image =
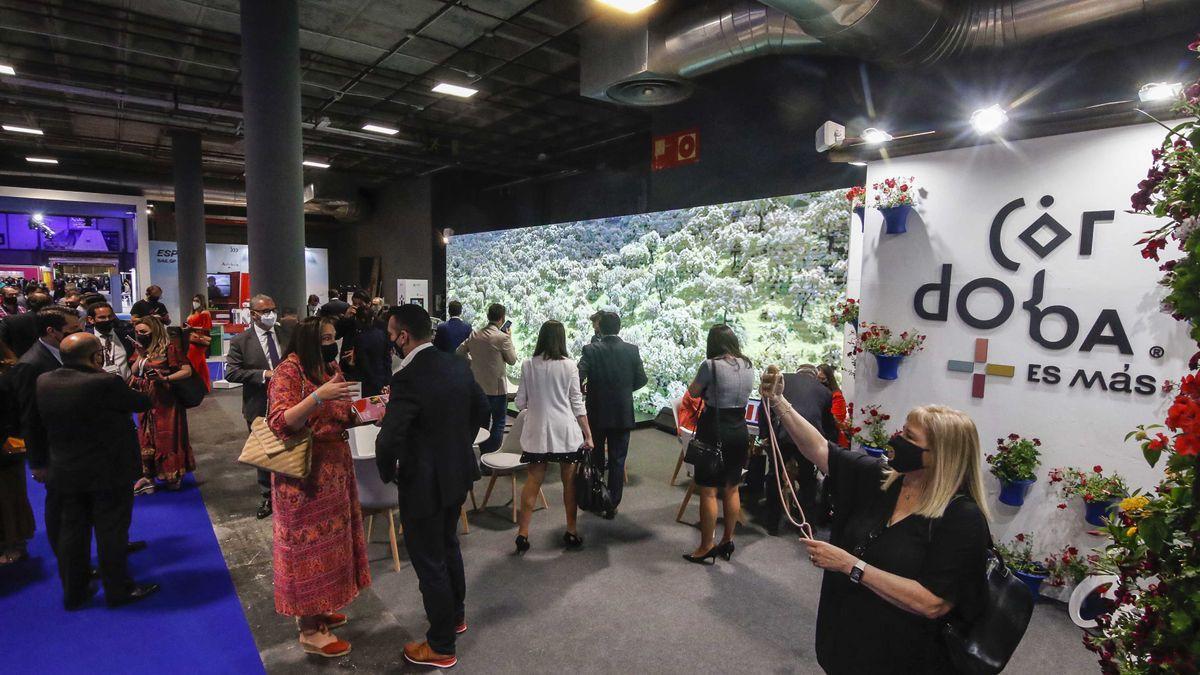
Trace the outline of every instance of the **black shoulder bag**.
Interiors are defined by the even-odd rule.
[[[715,406],[714,410],[717,417],[716,442],[713,444],[700,440],[698,431],[687,446],[684,459],[695,467],[696,475],[721,476],[724,472],[724,465],[720,424],[720,408]],[[717,370],[715,361],[710,359],[710,367],[712,374],[714,393],[714,399],[718,399],[719,390],[717,386]]]

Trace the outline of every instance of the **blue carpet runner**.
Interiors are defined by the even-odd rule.
[[[147,541],[149,548],[129,556],[129,569],[135,581],[161,583],[161,591],[148,599],[116,609],[105,607],[103,589],[83,611],[65,612],[55,560],[46,538],[43,523],[44,487],[28,478],[29,494],[37,522],[37,533],[29,545],[30,559],[0,568],[0,632],[4,646],[1,671],[12,673],[168,673],[264,673],[263,666],[197,486],[190,474],[179,492],[162,491],[135,499],[130,539]]]

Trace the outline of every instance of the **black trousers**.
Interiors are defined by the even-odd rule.
[[[795,462],[797,467],[795,471],[790,471],[788,475],[798,483],[797,497],[808,519],[814,523],[821,523],[825,520],[817,511],[817,479],[815,465],[800,454],[795,447],[781,444],[780,449],[786,462]],[[778,527],[783,512],[783,508],[775,476],[778,468],[772,461],[771,470],[766,479],[764,487],[766,498],[764,515],[765,525],[770,528]],[[790,500],[790,494],[786,485],[783,485],[784,497]]]
[[[44,516],[47,535],[52,551],[57,552],[58,541],[61,518],[61,500],[59,492],[55,486],[48,482],[45,486],[46,490]]]
[[[81,492],[57,492],[61,508],[56,551],[60,577],[64,590],[64,602],[69,605],[79,603],[86,599],[91,567],[90,558],[92,536],[94,530],[101,578],[107,600],[111,602],[127,594],[132,583],[126,567],[128,536],[134,499],[132,491],[127,485],[119,488]]]
[[[263,469],[256,469],[257,473],[257,483],[260,489],[260,494],[263,499],[271,499],[271,472]],[[252,424],[252,420],[247,420],[247,429],[250,430]]]
[[[401,519],[404,529],[404,538],[409,557],[418,578],[424,606],[430,625],[426,635],[430,647],[438,654],[455,654],[456,627],[465,615],[465,599],[466,587],[464,567],[457,531],[461,502],[455,506],[446,508],[429,517],[413,518],[405,516],[402,508]]]
[[[629,446],[630,430],[626,429],[593,429],[594,445],[594,462],[596,467],[606,467],[607,471],[606,481],[611,496],[613,509],[619,506],[623,493],[625,465]]]

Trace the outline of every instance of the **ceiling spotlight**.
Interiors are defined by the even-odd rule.
[[[1140,101],[1144,103],[1158,102],[1177,99],[1181,96],[1182,90],[1182,83],[1149,83],[1140,88],[1138,94]]]
[[[1005,124],[1008,120],[1007,113],[997,104],[984,108],[976,110],[972,115],[970,119],[972,125],[979,134],[986,134],[994,132]]]
[[[27,156],[25,161],[32,163],[51,164],[56,165],[59,163],[57,159],[45,157],[41,157]]]
[[[331,165],[328,163],[323,162],[314,160],[305,160],[301,163],[304,166],[321,169],[328,169]]]
[[[367,123],[360,128],[365,131],[383,134],[390,136],[393,136],[399,133],[399,130],[394,128],[384,126],[371,123]]]
[[[453,228],[444,228],[442,231],[442,243],[449,245],[450,239],[454,232]]]
[[[864,167],[868,165],[868,163],[864,161],[850,161],[847,163],[853,166]]]
[[[875,145],[884,143],[893,140],[893,136],[886,131],[874,128],[866,128],[861,135],[861,139],[868,144]]]
[[[600,3],[628,13],[636,13],[656,3],[658,0],[598,0]]]
[[[468,98],[478,93],[478,89],[441,82],[432,88],[432,92],[441,93],[463,98]]]
[[[15,68],[12,65],[0,63],[0,75],[4,75],[15,76],[16,74]]]
[[[0,126],[4,131],[35,135],[43,135],[43,131],[37,128],[5,124]]]
[[[31,221],[36,225],[40,225],[44,224],[44,213],[40,212],[33,212],[31,215]]]

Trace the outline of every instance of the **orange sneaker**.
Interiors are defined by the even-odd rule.
[[[344,614],[335,612],[329,612],[321,615],[321,620],[328,629],[338,628],[344,625],[348,622],[348,616]]]
[[[464,619],[457,625],[455,630],[456,634],[462,634],[466,632],[468,628],[467,621]]]
[[[430,666],[442,669],[451,668],[457,664],[457,655],[445,655],[434,652],[427,641],[407,643],[404,648],[404,658],[414,664]]]

